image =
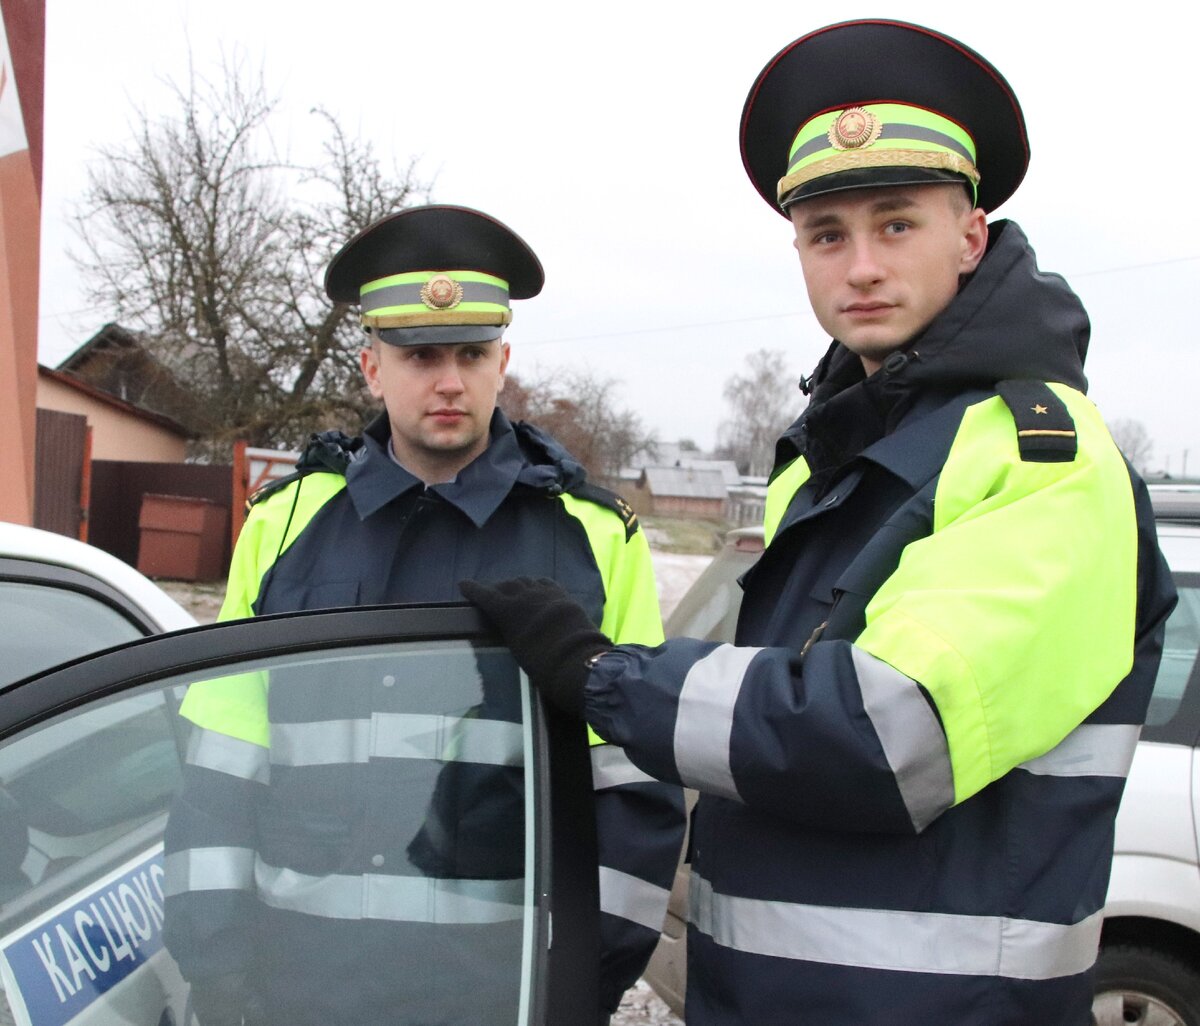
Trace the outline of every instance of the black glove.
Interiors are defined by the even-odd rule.
[[[612,648],[614,643],[596,628],[584,610],[553,580],[522,577],[489,585],[471,580],[460,581],[459,587],[465,597],[482,611],[512,652],[533,683],[548,701],[560,710],[576,718],[583,718],[583,691],[590,669],[587,660]]]
[[[256,1026],[266,1022],[260,1002],[250,991],[245,975],[241,973],[231,973],[192,981],[190,996],[191,1007],[200,1026]]]

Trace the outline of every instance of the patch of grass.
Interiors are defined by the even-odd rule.
[[[660,551],[675,553],[705,555],[720,552],[725,536],[731,525],[723,520],[689,519],[656,516],[639,518],[652,547]]]

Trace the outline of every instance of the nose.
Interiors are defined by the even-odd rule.
[[[856,239],[851,242],[850,262],[847,271],[847,279],[850,285],[857,289],[869,288],[879,283],[886,275],[871,239]]]
[[[436,383],[436,391],[442,395],[458,395],[464,391],[462,376],[455,361],[447,361],[446,366],[442,367]]]

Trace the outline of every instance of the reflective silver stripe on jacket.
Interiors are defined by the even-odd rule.
[[[1096,959],[1103,916],[1099,911],[1078,923],[1066,925],[1002,917],[817,906],[714,894],[710,884],[693,873],[690,888],[690,920],[695,927],[723,946],[748,953],[862,968],[950,975],[970,975],[1044,981],[1086,972]]]
[[[731,770],[730,753],[734,708],[748,666],[761,649],[721,645],[691,666],[680,692],[674,736],[674,758],[682,783],[703,792],[741,801]]]
[[[503,880],[439,879],[374,874],[314,876],[268,865],[260,860],[255,867],[255,879],[261,900],[272,907],[321,917],[352,920],[365,919],[442,924],[483,924],[519,920],[524,916],[524,878]]]
[[[196,891],[231,890],[249,891],[253,889],[256,854],[252,849],[236,847],[190,848],[168,854],[164,858],[164,894],[168,897]]]
[[[590,750],[594,790],[598,791],[633,783],[643,783],[654,782],[654,778],[642,771],[631,762],[622,748],[613,744],[593,745]]]
[[[604,866],[600,866],[599,879],[600,911],[634,922],[657,933],[661,932],[667,910],[670,892],[638,877]]]
[[[1075,729],[1053,749],[1041,756],[1021,764],[1018,768],[1034,774],[1066,777],[1085,776],[1127,777],[1140,733],[1140,726],[1125,724],[1083,724]]]
[[[186,757],[186,762],[191,765],[225,773],[242,779],[266,784],[269,780],[268,750],[262,746],[209,729],[193,726],[189,736]]]
[[[297,723],[271,723],[270,761],[275,765],[306,766],[364,763],[373,758],[405,758],[515,766],[523,765],[522,724],[496,720],[424,714],[374,713],[370,719],[337,720]]]
[[[954,803],[954,784],[946,737],[930,704],[913,680],[859,647],[851,646],[852,659],[865,710],[877,735],[915,829],[921,830]]]

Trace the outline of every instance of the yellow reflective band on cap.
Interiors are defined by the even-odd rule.
[[[413,327],[443,325],[506,325],[511,322],[508,281],[482,272],[462,270],[431,270],[395,274],[368,282],[360,288],[361,321],[364,326],[375,328]]]
[[[780,201],[795,188],[817,178],[844,171],[868,168],[919,167],[953,172],[962,175],[974,188],[980,181],[974,141],[964,128],[946,117],[924,108],[898,103],[877,103],[825,112],[807,121],[796,134],[789,153],[788,172],[778,183],[777,196]]]

